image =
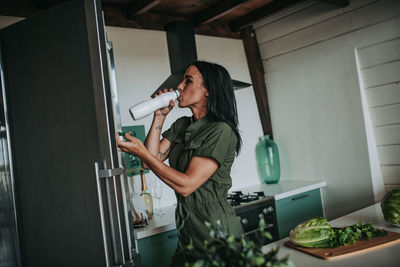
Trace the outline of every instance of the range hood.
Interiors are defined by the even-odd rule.
[[[159,87],[156,91],[166,88],[176,88],[183,79],[184,72],[187,65],[196,60],[197,60],[197,56],[193,22],[187,21],[175,21],[175,22],[168,24],[165,28],[167,35],[167,41],[170,65],[171,70],[171,74]],[[249,87],[251,84],[232,79],[234,90]]]

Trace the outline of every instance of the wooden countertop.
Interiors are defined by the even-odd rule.
[[[296,250],[284,246],[284,243],[290,239],[286,238],[267,245],[263,247],[263,252],[266,253],[273,247],[280,246],[279,257],[282,257],[288,254],[290,255],[290,261],[293,262],[296,267],[306,267],[310,266],[317,267],[327,267],[331,266],[338,267],[367,267],[371,266],[388,267],[398,266],[400,261],[400,243],[398,243],[374,249],[367,252],[361,252],[357,254],[335,259],[327,260],[320,259]],[[354,224],[361,221],[362,223],[372,222],[373,226],[379,228],[383,228],[390,231],[400,233],[400,228],[389,224],[384,221],[380,206],[380,202],[371,206],[349,214],[334,220],[330,221],[331,226],[336,227],[341,227]]]

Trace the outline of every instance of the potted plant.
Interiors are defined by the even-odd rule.
[[[289,255],[279,259],[278,257],[279,247],[273,248],[268,253],[263,253],[262,249],[265,238],[272,239],[271,234],[265,230],[265,222],[262,218],[259,223],[259,228],[255,240],[251,240],[247,237],[243,235],[240,237],[235,237],[227,234],[218,220],[214,226],[207,222],[205,224],[210,230],[211,239],[204,241],[204,246],[200,249],[196,249],[190,244],[184,249],[188,259],[185,266],[197,267],[224,266],[257,266],[280,267],[294,266],[289,260]]]

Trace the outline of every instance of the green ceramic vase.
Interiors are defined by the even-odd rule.
[[[280,178],[280,165],[278,148],[275,142],[270,139],[268,134],[264,136],[259,138],[259,141],[256,146],[256,154],[257,168],[260,179],[262,183],[271,184],[278,183]]]

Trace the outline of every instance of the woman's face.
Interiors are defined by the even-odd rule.
[[[177,87],[181,95],[178,99],[179,101],[179,107],[206,107],[208,94],[208,90],[204,86],[203,82],[203,78],[200,72],[197,67],[192,65],[193,66],[189,66],[184,75],[184,79]]]

